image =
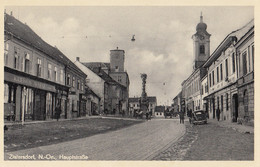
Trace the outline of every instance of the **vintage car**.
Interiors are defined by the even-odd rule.
[[[197,110],[199,111],[194,111],[191,115],[190,119],[190,123],[195,124],[207,124],[207,119],[206,112],[202,110]]]

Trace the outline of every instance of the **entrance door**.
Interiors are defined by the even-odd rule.
[[[213,115],[213,119],[215,119],[215,100],[216,99],[212,98],[212,103]]]
[[[37,120],[44,120],[46,119],[46,115],[45,111],[47,110],[45,110],[46,104],[46,93],[43,91],[37,90],[39,91],[35,91],[35,102],[34,119]]]
[[[237,122],[238,114],[238,95],[236,94],[235,93],[232,97],[232,102],[233,106],[232,104],[233,108],[232,106],[233,119],[233,122]]]

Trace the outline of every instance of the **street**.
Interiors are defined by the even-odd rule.
[[[36,159],[46,160],[50,159],[55,160],[64,160],[64,157],[71,156],[80,156],[84,155],[89,160],[148,160],[179,139],[185,132],[185,126],[182,124],[180,125],[177,119],[153,119],[153,120],[138,124],[125,128],[114,131],[96,135],[85,138],[75,140],[56,144],[28,149],[12,152],[5,153],[5,160],[19,159],[19,155],[24,156],[28,155]]]
[[[254,133],[249,133],[239,132],[231,128],[219,126],[224,123],[213,121],[215,120],[209,120],[209,123],[205,125],[190,125],[186,120],[186,133],[183,137],[153,158],[153,160],[172,160],[170,161],[178,160],[182,160],[186,161],[191,160],[254,160]]]

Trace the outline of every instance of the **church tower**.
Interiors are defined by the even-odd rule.
[[[194,54],[193,52],[194,57],[193,70],[195,70],[203,65],[210,55],[210,38],[211,34],[208,33],[206,29],[207,29],[207,24],[204,23],[202,14],[201,12],[200,21],[196,27],[196,33],[192,36],[193,42],[193,46]]]
[[[124,66],[125,54],[124,50],[120,50],[119,51],[118,46],[116,50],[110,50],[110,68],[111,72],[124,72]]]

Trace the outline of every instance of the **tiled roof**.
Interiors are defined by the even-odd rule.
[[[86,63],[81,63],[83,64],[89,68],[96,68],[98,67],[105,68],[103,67],[110,68],[110,63],[96,62],[84,62]]]
[[[89,68],[89,69],[95,73],[100,77],[106,82],[113,85],[118,85],[124,88],[127,88],[123,85],[122,85],[114,80],[114,79],[109,76],[105,71],[101,69],[101,66],[97,66],[95,65],[104,64],[104,66],[102,67],[105,67],[107,63],[105,64],[106,63],[101,63],[95,62],[97,63],[81,63],[84,65]]]
[[[57,48],[52,46],[47,43],[40,37],[27,25],[18,20],[14,17],[7,14],[5,14],[5,18],[4,29],[6,33],[12,35],[16,38],[28,44],[42,52],[43,52],[52,58],[62,63],[63,64],[68,65],[68,66],[73,68],[82,73],[80,69],[69,59]]]

